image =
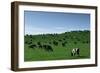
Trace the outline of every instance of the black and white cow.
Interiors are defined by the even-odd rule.
[[[75,55],[79,56],[80,54],[80,49],[78,48],[73,48],[71,51],[71,56],[77,56]]]

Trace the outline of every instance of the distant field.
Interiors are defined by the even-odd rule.
[[[65,32],[60,34],[48,34],[32,35],[25,35],[24,38],[24,50],[25,48],[24,53],[25,53],[24,56],[24,61],[37,61],[52,60],[62,60],[67,59],[65,60],[70,59],[81,59],[90,58],[90,31],[73,31],[69,32]],[[80,48],[80,56],[71,56],[71,50],[74,48]]]

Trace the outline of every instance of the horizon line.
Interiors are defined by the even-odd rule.
[[[49,33],[45,33],[35,34],[23,34],[26,35],[40,35],[51,34],[60,34],[64,33],[69,32],[81,31],[91,31],[89,30],[74,30],[72,31],[60,32],[59,33],[57,32],[52,33],[51,31],[51,33],[47,32]]]

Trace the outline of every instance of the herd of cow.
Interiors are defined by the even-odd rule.
[[[37,45],[39,46],[35,45],[30,45],[29,48],[31,48],[35,49],[36,47],[41,48],[48,52],[53,52],[53,48],[49,45]]]
[[[26,44],[30,45],[27,47],[34,49],[38,48],[43,49],[48,52],[53,52],[53,48],[50,44],[51,44],[49,41],[49,44],[45,44],[41,44],[41,42],[37,42],[37,46],[36,44],[32,44],[32,41],[28,43],[27,41]],[[71,49],[70,53],[71,51],[71,56],[77,56],[75,55],[79,56],[80,54],[80,49],[78,48],[75,48]],[[58,44],[58,42],[54,41],[53,42],[53,43],[56,47]],[[63,45],[61,46],[65,47],[65,44],[68,42],[65,42],[61,44]]]
[[[51,45],[47,44],[42,44],[39,42],[38,41],[36,46],[36,44],[32,44],[32,42],[26,43],[30,46],[27,47],[34,49],[38,48],[43,49],[48,52],[53,52],[53,47]],[[56,45],[58,45],[58,43],[56,42],[53,43]]]

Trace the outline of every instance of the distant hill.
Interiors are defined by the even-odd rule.
[[[48,43],[48,45],[50,41],[55,41],[53,40],[60,42],[62,41],[63,42],[67,41],[65,42],[71,43],[69,42],[74,42],[81,43],[79,42],[84,43],[89,43],[90,41],[90,31],[84,30],[86,31],[77,31],[65,32],[60,34],[54,33],[56,34],[46,34],[32,35],[27,35],[25,36],[26,40],[24,41],[28,41],[31,40],[35,43],[37,41],[38,42],[39,41],[44,42],[49,41]],[[32,39],[33,39],[34,40],[32,40]]]

